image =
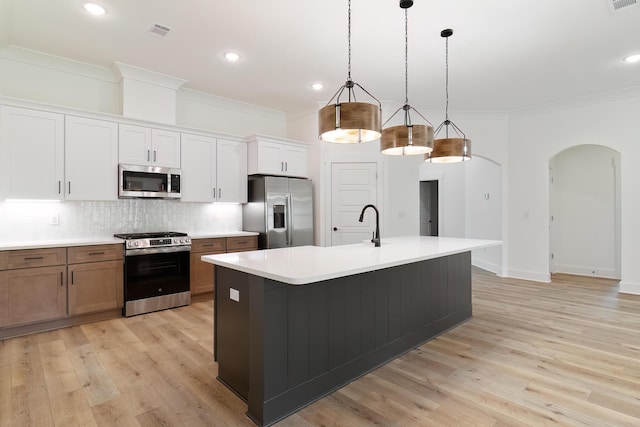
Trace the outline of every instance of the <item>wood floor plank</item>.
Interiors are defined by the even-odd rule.
[[[394,360],[275,424],[279,427],[339,426],[344,427],[383,426],[528,426],[551,425],[596,426],[640,426],[640,296],[618,295],[616,281],[554,274],[551,284],[501,278],[478,269],[473,270],[473,319]],[[244,403],[217,380],[217,365],[213,360],[213,303],[209,300],[170,310],[95,323],[0,341],[0,426],[251,426]]]

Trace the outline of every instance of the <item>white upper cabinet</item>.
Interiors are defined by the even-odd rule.
[[[73,116],[65,116],[65,200],[117,200],[118,164],[118,123]]]
[[[189,202],[210,202],[247,203],[247,148],[245,143],[210,137],[183,133],[181,153],[182,161],[182,201]]]
[[[188,134],[182,134],[181,145],[181,160],[182,164],[181,187],[182,196],[181,200],[185,202],[213,202],[217,191],[215,179],[216,151],[216,139],[211,137]]]
[[[180,133],[176,132],[126,124],[120,124],[119,129],[119,162],[127,164],[161,166],[175,168],[181,168],[181,163],[180,154],[181,150],[180,145]]]
[[[308,178],[308,145],[302,142],[259,136],[252,136],[248,141],[248,175],[256,174],[289,176]]]
[[[246,203],[248,199],[247,196],[248,187],[247,172],[247,144],[242,142],[226,140],[218,138],[217,143],[217,178],[218,196],[217,201],[228,203]]]
[[[60,200],[64,197],[62,186],[64,178],[64,115],[56,113],[0,105],[0,199],[37,199]]]

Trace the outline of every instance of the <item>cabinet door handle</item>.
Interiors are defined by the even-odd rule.
[[[59,179],[58,184],[58,193],[61,194],[61,182]]]
[[[281,171],[284,171],[284,162],[281,162]]]
[[[71,183],[72,182],[68,181],[68,194],[71,194]]]
[[[285,164],[285,171],[288,171],[288,162],[283,163]]]
[[[147,150],[147,161],[150,161],[150,150]]]
[[[25,262],[26,261],[31,260],[39,260],[43,259],[43,256],[37,256],[33,257],[24,257]]]
[[[221,197],[221,188],[218,188],[218,199],[222,198]]]
[[[213,197],[214,199],[218,198],[216,196],[217,192],[216,194],[216,189],[214,186],[213,191]]]
[[[157,153],[155,149],[154,152],[153,150],[154,156],[153,161],[156,162],[157,160]]]
[[[103,251],[101,252],[91,252],[89,253],[90,257],[92,255],[103,255],[106,253]]]
[[[71,274],[71,284],[74,285],[74,271],[72,271]]]
[[[63,272],[60,272],[60,286],[62,287],[64,285],[63,282]]]

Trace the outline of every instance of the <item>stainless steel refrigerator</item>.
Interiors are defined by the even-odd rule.
[[[313,200],[311,180],[305,179],[268,176],[249,176],[248,203],[243,206],[243,230],[259,232],[259,245],[260,249],[278,248],[292,246],[313,245]]]

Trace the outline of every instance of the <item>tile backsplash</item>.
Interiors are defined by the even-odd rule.
[[[171,200],[139,199],[121,199],[117,201],[100,202],[96,201],[34,202],[0,202],[0,242],[7,242],[104,237],[108,237],[118,232],[174,231],[193,233],[221,232],[242,230],[242,206],[238,204],[222,204],[190,203]]]

